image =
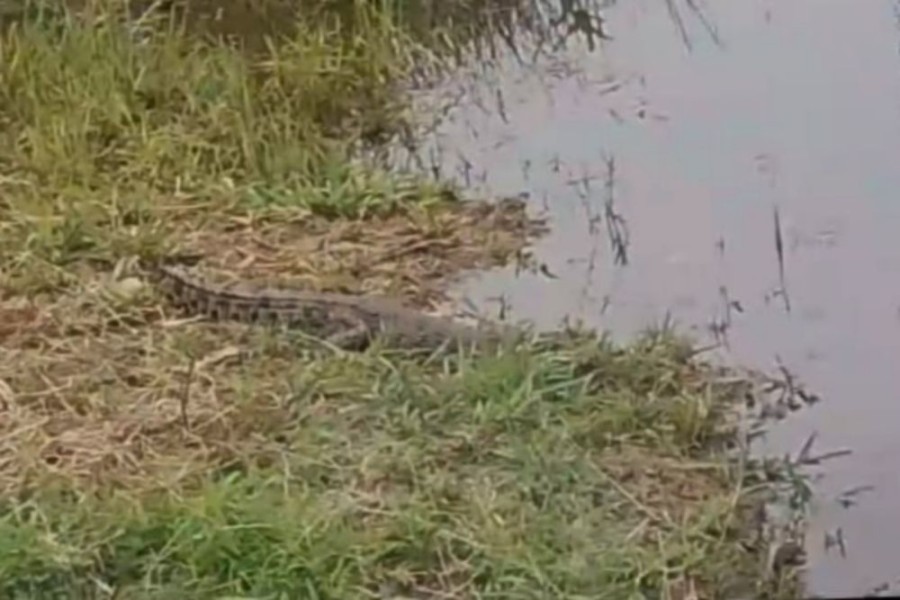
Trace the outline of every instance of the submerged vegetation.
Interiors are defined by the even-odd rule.
[[[639,598],[790,597],[797,579],[775,556],[756,514],[780,479],[747,459],[735,418],[755,388],[752,380],[700,363],[686,343],[665,332],[621,348],[593,335],[575,336],[565,347],[531,344],[493,356],[424,359],[378,349],[360,354],[324,351],[284,333],[178,320],[130,268],[133,259],[186,251],[231,271],[297,278],[313,289],[392,294],[424,307],[442,300],[441,287],[462,269],[500,265],[518,257],[542,228],[516,202],[462,203],[461,191],[411,174],[388,172],[360,159],[359,151],[416,126],[406,107],[411,82],[425,83],[462,56],[456,46],[485,47],[485,32],[459,20],[477,6],[443,13],[419,3],[320,2],[294,10],[281,3],[204,5],[197,15],[160,2],[122,12],[119,3],[36,4],[6,14],[0,42],[0,479],[0,595],[5,598]],[[515,19],[495,7],[482,22],[497,22],[506,44]]]

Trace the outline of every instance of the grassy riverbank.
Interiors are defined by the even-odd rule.
[[[133,259],[180,251],[202,253],[210,265],[249,277],[290,279],[312,289],[391,294],[424,309],[442,301],[441,288],[456,272],[510,262],[542,228],[516,202],[487,206],[459,202],[458,191],[409,175],[385,173],[352,158],[361,145],[376,144],[409,126],[403,82],[440,71],[443,56],[384,10],[356,5],[307,12],[275,42],[236,26],[250,17],[160,21],[152,14],[123,21],[100,3],[75,16],[48,4],[8,23],[0,41],[0,459],[0,596],[7,598],[711,598],[791,595],[792,577],[772,561],[753,515],[772,485],[736,451],[735,413],[745,401],[751,383],[698,362],[684,343],[663,334],[620,348],[590,337],[555,347],[528,346],[496,356],[418,359],[389,351],[341,354],[266,330],[180,320],[131,268]],[[234,25],[228,41],[201,35]]]

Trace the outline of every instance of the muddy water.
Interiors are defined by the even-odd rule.
[[[885,584],[900,587],[900,381],[900,60],[896,5],[888,0],[739,0],[705,3],[707,25],[679,1],[682,32],[664,0],[628,0],[605,10],[609,40],[595,53],[573,38],[554,57],[523,65],[510,58],[495,68],[460,77],[443,89],[445,96],[465,96],[418,155],[479,193],[528,194],[535,210],[547,212],[556,232],[535,249],[556,279],[495,272],[467,282],[463,291],[477,302],[504,294],[517,316],[550,326],[567,314],[626,336],[669,317],[703,339],[711,339],[710,324],[724,319],[727,301],[736,301],[743,312],[732,311],[727,360],[771,369],[779,359],[825,401],[777,425],[766,442],[769,450],[796,452],[813,431],[821,452],[850,447],[854,454],[827,462],[808,540],[810,593],[823,596],[861,594]],[[627,264],[617,264],[604,217],[608,207],[628,224]],[[773,220],[777,206],[783,234],[785,283],[791,307],[776,292],[780,286]],[[865,485],[876,486],[848,509],[835,500],[842,491]],[[846,552],[825,549],[824,536],[841,530]],[[608,157],[614,158],[613,200],[604,184]]]

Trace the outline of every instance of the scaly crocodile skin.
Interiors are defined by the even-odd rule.
[[[214,284],[192,275],[181,266],[156,265],[153,269],[157,285],[173,304],[189,314],[203,316],[212,320],[231,320],[244,322],[280,325],[300,329],[346,349],[363,349],[378,337],[393,346],[412,349],[435,349],[441,347],[475,346],[486,342],[499,341],[522,332],[508,327],[470,327],[442,317],[430,316],[387,299],[283,289],[253,287],[245,284],[231,285]]]

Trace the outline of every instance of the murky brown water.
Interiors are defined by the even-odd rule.
[[[716,37],[678,0],[690,44],[689,49],[664,0],[628,0],[605,10],[611,40],[593,55],[572,39],[556,65],[544,60],[535,69],[508,62],[446,87],[448,95],[463,87],[468,95],[441,128],[432,147],[419,150],[476,190],[504,194],[530,193],[535,209],[547,209],[556,232],[535,250],[558,279],[491,273],[464,287],[475,301],[505,293],[517,316],[549,325],[570,314],[625,336],[670,316],[707,340],[709,323],[724,316],[723,286],[744,311],[732,314],[728,360],[772,369],[778,357],[825,401],[775,427],[766,442],[768,450],[796,452],[811,432],[817,431],[819,451],[850,447],[854,454],[830,461],[821,482],[808,541],[810,593],[825,596],[861,594],[886,583],[899,590],[900,506],[900,367],[900,167],[900,66],[897,6],[891,0],[739,0],[704,3]],[[604,156],[615,157],[614,210],[626,219],[630,235],[627,266],[615,265],[604,221],[591,227],[592,217],[604,214]],[[780,211],[785,247],[785,275],[792,311],[773,293],[779,286],[773,223],[774,206]],[[876,486],[848,510],[835,500],[842,491],[862,485]],[[847,555],[824,548],[824,536],[841,528]],[[585,187],[575,181],[596,177]]]

